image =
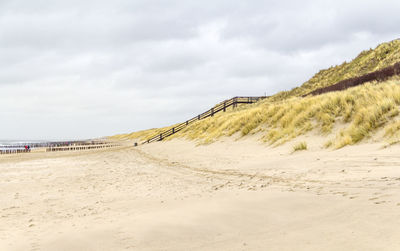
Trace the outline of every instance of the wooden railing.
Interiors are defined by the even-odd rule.
[[[70,151],[76,151],[97,149],[115,147],[121,145],[107,142],[97,141],[69,141],[67,142],[56,142],[34,143],[30,143],[14,145],[0,145],[0,155],[6,154],[29,153],[31,152],[31,150],[36,152],[38,149],[42,149],[47,152]]]
[[[9,148],[11,149],[1,149],[0,151],[0,155],[5,154],[11,154],[26,153],[31,152],[31,150],[29,149],[15,149]]]
[[[311,95],[318,95],[330,92],[346,90],[346,89],[360,85],[368,82],[375,81],[381,82],[386,80],[393,76],[400,75],[400,61],[388,67],[369,73],[356,77],[347,79],[340,81],[335,84],[325,87],[317,89],[303,96],[303,97]]]
[[[120,145],[116,144],[98,143],[96,144],[87,144],[77,145],[59,146],[53,146],[46,148],[46,152],[50,152],[67,151],[75,151],[88,150],[97,149],[115,147]]]
[[[235,97],[224,101],[203,113],[200,114],[170,129],[158,134],[151,137],[141,144],[150,143],[156,141],[160,141],[176,133],[192,123],[196,121],[210,117],[217,113],[222,111],[225,112],[227,108],[231,106],[234,108],[239,104],[251,104],[256,102],[267,97],[268,96],[263,96],[259,97]]]

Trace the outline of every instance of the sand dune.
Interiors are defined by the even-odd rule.
[[[0,157],[0,250],[347,250],[400,250],[400,146],[382,149],[380,145],[370,144],[348,147],[335,151],[316,149],[292,154],[289,146],[270,148],[250,139],[237,142],[227,140],[206,146],[197,146],[191,142],[176,140],[137,147],[126,147],[88,152],[46,153],[34,153],[21,156]]]

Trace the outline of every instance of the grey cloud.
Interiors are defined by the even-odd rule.
[[[280,5],[275,6],[275,9],[270,9],[265,12],[257,12],[252,15],[235,17],[230,18],[224,34],[228,40],[236,37],[247,38],[257,46],[289,53],[298,50],[314,50],[330,44],[347,43],[353,38],[353,34],[361,31],[376,34],[382,34],[393,33],[396,25],[400,20],[396,12],[400,8],[400,3],[396,1],[325,1],[321,2],[315,1],[299,1],[295,4],[294,1],[281,1]],[[264,10],[262,6],[259,9]]]
[[[86,138],[167,125],[184,120],[222,100],[237,95],[256,95],[271,94],[300,85],[320,69],[351,60],[363,49],[374,47],[379,43],[399,37],[397,26],[400,20],[396,12],[400,6],[396,1],[280,1],[276,0],[260,1],[219,0],[215,1],[147,0],[124,0],[52,1],[2,0],[0,4],[0,115],[2,119],[0,138]]]

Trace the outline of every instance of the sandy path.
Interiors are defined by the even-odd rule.
[[[265,147],[249,142],[245,144],[220,143],[205,147],[196,147],[189,142],[174,141],[135,148],[125,148],[84,153],[27,154],[20,158],[0,158],[0,250],[232,250],[400,250],[400,180],[398,148],[377,150],[371,145],[368,151],[354,148],[336,152],[314,151],[298,154],[289,154],[285,148],[266,151]]]

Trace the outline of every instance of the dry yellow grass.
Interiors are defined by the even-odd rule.
[[[380,44],[376,48],[363,51],[354,59],[350,62],[345,62],[339,65],[322,70],[317,73],[309,80],[300,86],[288,91],[281,92],[273,96],[272,99],[276,100],[280,100],[295,96],[301,96],[319,88],[320,88],[332,85],[342,80],[363,75],[375,71],[379,70],[392,65],[400,61],[400,40],[394,40],[389,42]]]
[[[386,138],[391,142],[397,142],[400,138],[400,121],[395,119],[400,112],[399,108],[400,102],[400,82],[399,77],[382,83],[370,83],[343,91],[302,98],[294,97],[282,102],[267,100],[252,105],[242,106],[235,110],[230,110],[224,113],[220,113],[212,117],[196,122],[177,133],[166,139],[183,137],[192,140],[197,140],[201,143],[211,143],[221,137],[235,135],[244,136],[258,132],[263,134],[262,139],[272,145],[279,145],[315,129],[324,136],[330,134],[335,125],[339,123],[344,125],[342,130],[325,143],[325,147],[339,148],[357,143],[370,136],[378,129],[384,127]],[[111,138],[120,140],[131,139],[144,140],[172,127],[148,130],[122,135],[116,135]]]
[[[318,96],[302,98],[291,98],[283,102],[264,101],[246,108],[219,114],[211,118],[199,121],[171,137],[183,137],[193,140],[199,140],[203,143],[209,143],[223,136],[229,136],[238,133],[242,136],[262,131],[264,140],[274,145],[279,145],[312,130],[317,130],[322,134],[330,134],[336,123],[345,124],[344,129],[337,134],[333,140],[326,142],[325,146],[339,148],[347,145],[354,144],[369,136],[379,128],[384,126],[399,114],[400,94],[400,80],[393,79],[383,83],[371,83],[339,92],[330,93]],[[390,138],[399,134],[396,130],[400,125],[399,121],[387,128],[386,136]]]
[[[293,152],[305,150],[307,150],[307,143],[305,142],[300,142],[293,146]]]
[[[121,134],[108,137],[113,140],[132,140],[143,141],[154,135],[158,134],[162,132],[171,128],[173,126],[167,126],[169,127],[160,128],[156,128],[145,130],[135,132],[126,134]]]
[[[400,120],[394,120],[387,124],[387,125],[384,129],[385,135],[384,133],[384,137],[389,141],[389,144],[394,144],[400,142]]]

